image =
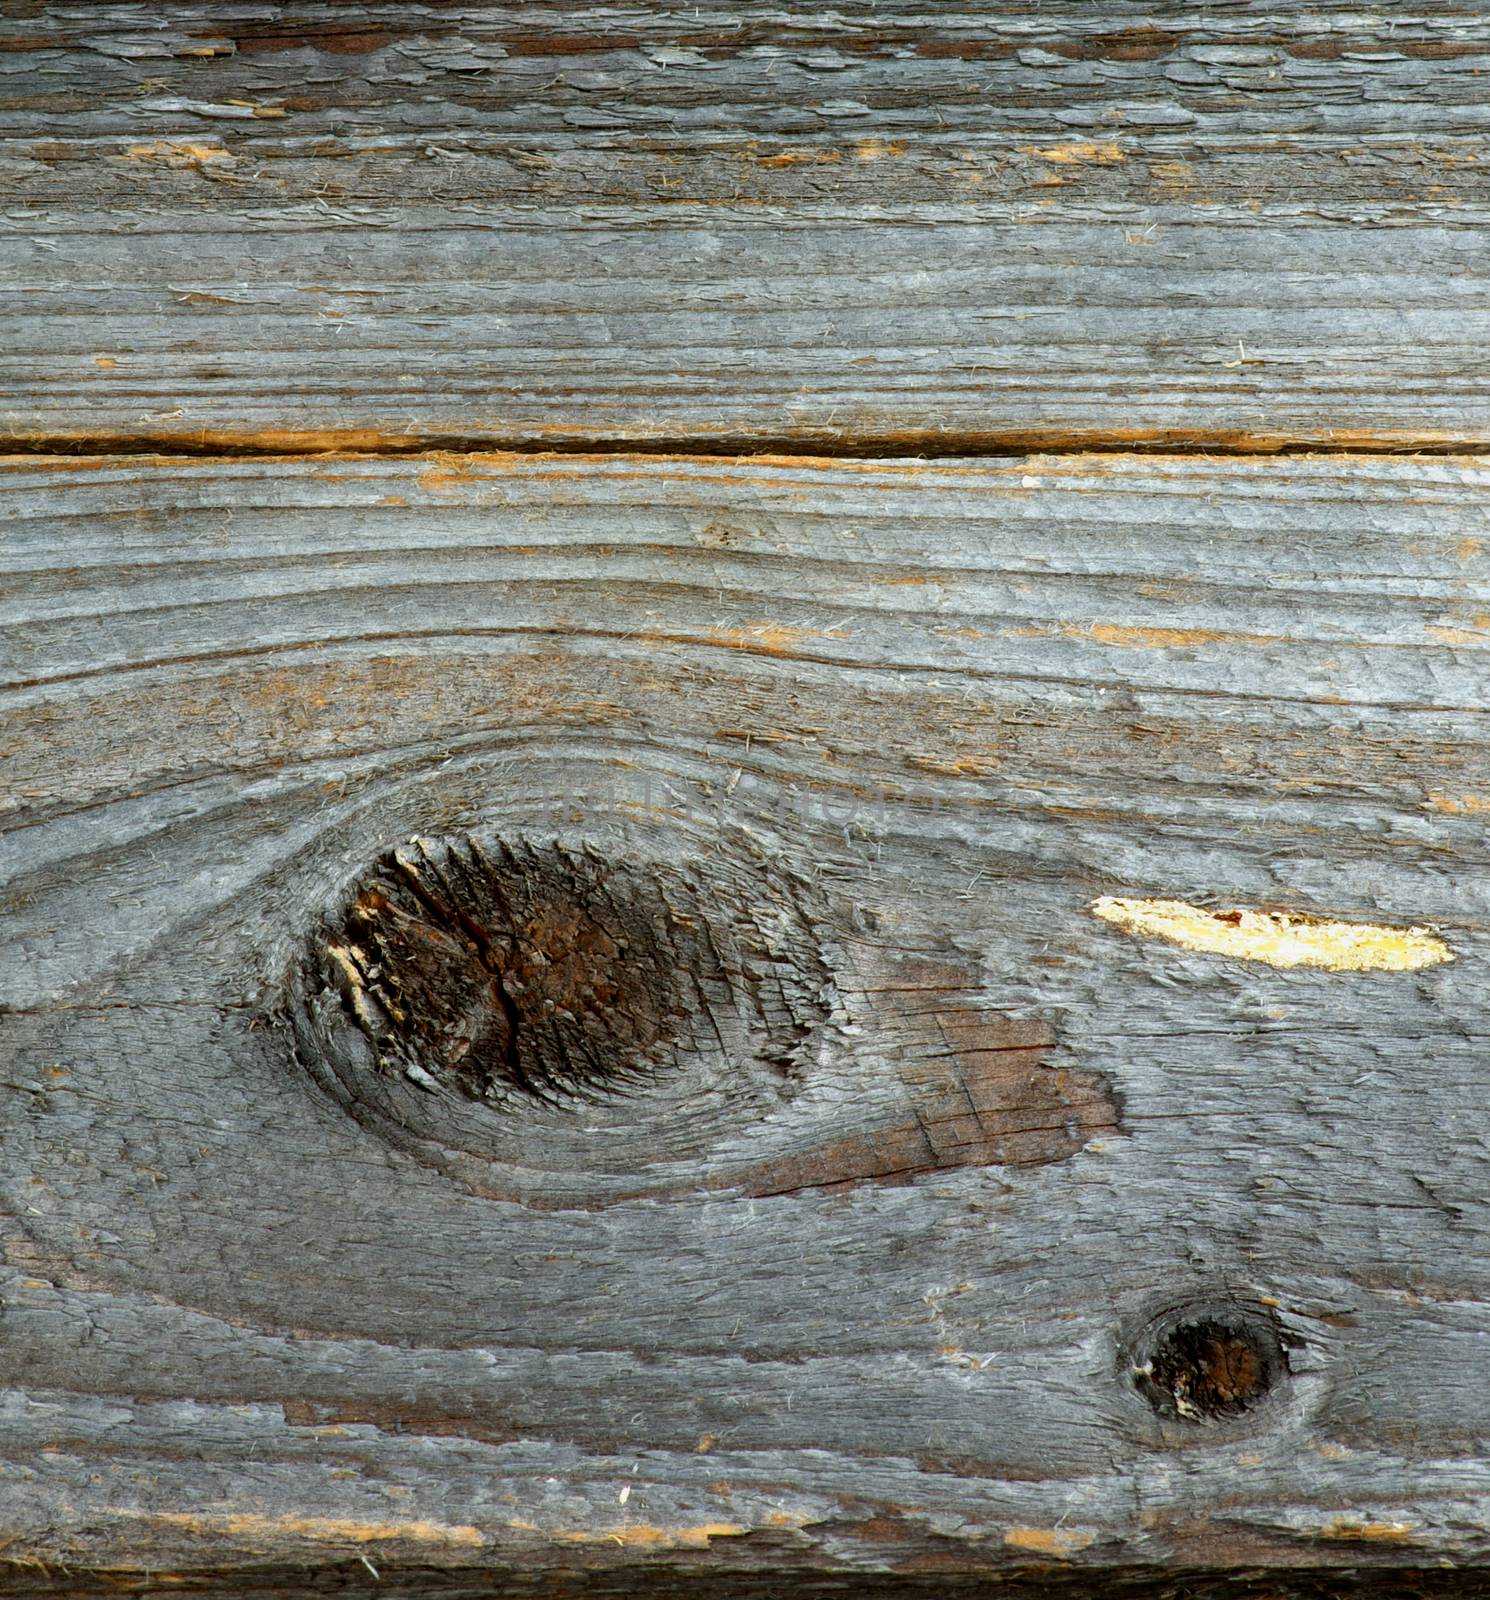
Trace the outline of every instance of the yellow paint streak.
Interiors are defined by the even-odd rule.
[[[1095,1541],[1095,1534],[1089,1531],[1073,1528],[1013,1527],[1004,1534],[1004,1544],[1011,1549],[1063,1558],[1085,1549]]]
[[[563,1542],[589,1544],[613,1544],[628,1548],[665,1549],[706,1549],[713,1538],[739,1537],[748,1531],[743,1525],[731,1523],[706,1523],[697,1525],[671,1528],[646,1525],[628,1525],[596,1530],[542,1530],[546,1537]]]
[[[905,141],[891,141],[867,140],[859,143],[855,149],[855,156],[861,163],[902,156],[906,149]]]
[[[1439,791],[1431,791],[1426,800],[1432,808],[1449,815],[1468,815],[1473,816],[1490,814],[1490,795],[1473,793],[1454,795]]]
[[[767,168],[781,168],[804,164],[829,164],[841,161],[842,152],[830,149],[798,149],[782,151],[768,156],[752,155],[751,159],[759,166]]]
[[[415,479],[418,487],[428,492],[438,492],[462,487],[476,475],[477,459],[468,453],[430,451],[423,457],[433,463]]]
[[[765,623],[744,628],[729,630],[708,630],[702,636],[706,641],[750,653],[789,658],[805,644],[811,641],[843,637],[840,630],[811,630],[782,625]]]
[[[392,1522],[238,1512],[153,1512],[116,1509],[114,1516],[144,1521],[197,1534],[236,1537],[263,1544],[298,1538],[320,1542],[361,1544],[394,1541],[478,1548],[487,1542],[475,1526],[426,1521]]]
[[[1045,161],[1060,164],[1117,164],[1126,161],[1126,155],[1117,143],[1075,142],[1043,148],[1027,147],[1025,153],[1034,155]]]
[[[106,356],[99,355],[94,358],[94,362],[97,367],[104,369],[114,369],[118,367],[119,363],[116,359]]]
[[[1478,611],[1468,618],[1469,628],[1430,624],[1424,631],[1437,642],[1453,646],[1485,647],[1490,644],[1490,612]]]
[[[1327,1539],[1360,1540],[1390,1543],[1410,1542],[1415,1531],[1414,1525],[1402,1522],[1372,1522],[1338,1519],[1318,1529],[1319,1536]]]
[[[1154,179],[1170,187],[1182,189],[1190,187],[1193,183],[1194,173],[1192,163],[1178,159],[1167,161],[1150,161],[1149,172]]]
[[[131,160],[161,162],[171,166],[182,167],[225,162],[232,163],[235,159],[225,147],[184,141],[162,141],[129,146],[124,157]]]
[[[1221,643],[1261,646],[1279,642],[1275,636],[1238,634],[1209,629],[1184,629],[1126,626],[1114,624],[1095,623],[1084,627],[1072,625],[1062,629],[1066,636],[1074,638],[1089,638],[1108,647],[1137,649],[1182,648]]]
[[[1001,760],[996,756],[940,756],[929,754],[914,753],[906,757],[907,765],[916,770],[953,778],[987,776],[1001,767]]]
[[[1454,959],[1445,942],[1416,926],[1405,929],[1325,920],[1283,913],[1241,909],[1213,911],[1176,900],[1102,897],[1091,903],[1093,914],[1137,936],[1162,938],[1185,949],[1266,963],[1279,968],[1312,967],[1334,971],[1417,970]]]

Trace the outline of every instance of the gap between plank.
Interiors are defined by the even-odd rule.
[[[544,438],[530,434],[428,432],[386,433],[371,429],[229,431],[220,430],[23,433],[0,436],[0,451],[21,455],[73,457],[151,455],[215,457],[418,456],[428,454],[637,455],[735,458],[764,455],[810,459],[967,459],[1049,454],[1199,454],[1220,457],[1259,457],[1296,455],[1481,456],[1490,453],[1490,438],[1437,433],[1356,432],[1340,429],[1283,433],[1230,430],[985,430],[954,433],[922,429],[820,437],[810,433]]]

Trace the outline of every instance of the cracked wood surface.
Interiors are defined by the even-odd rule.
[[[1482,5],[1369,11],[1347,4],[1143,8],[1133,4],[798,12],[749,1],[678,8],[326,5],[10,5],[0,26],[0,272],[14,293],[0,369],[0,433],[18,444],[173,448],[664,443],[750,449],[764,440],[871,455],[1108,445],[1475,449],[1490,436],[1484,230],[1490,210],[1490,31]]]
[[[266,460],[12,458],[6,463],[4,1120],[0,1508],[12,1589],[61,1587],[71,1571],[177,1571],[237,1593],[315,1582],[412,1594],[521,1573],[531,1585],[764,1594],[851,1581],[866,1593],[953,1592],[981,1578],[1086,1595],[1253,1592],[1217,1571],[1269,1570],[1263,1592],[1307,1594],[1358,1569],[1364,1593],[1441,1592],[1490,1548],[1484,1343],[1490,1328],[1483,1095],[1487,853],[1485,461],[1047,457],[949,463],[502,456]],[[393,848],[446,897],[476,856],[529,839],[517,884],[651,861],[661,909],[618,878],[569,899],[602,927],[670,928],[722,1041],[672,1037],[665,1073],[588,1101],[443,1096],[382,1064],[315,964],[347,896]],[[1455,959],[1414,973],[1288,970],[1132,936],[1092,913],[1100,895],[1160,897],[1435,930]],[[1155,1413],[1132,1375],[1156,1316],[1247,1305],[1279,1329],[1289,1371],[1254,1411],[1205,1424]],[[1042,1154],[1024,1161],[1005,1124],[1024,1115]],[[398,1004],[391,934],[376,986]]]

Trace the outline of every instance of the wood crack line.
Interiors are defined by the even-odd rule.
[[[1294,455],[1385,456],[1482,456],[1490,453],[1490,436],[1319,428],[1276,432],[1209,429],[1025,429],[946,432],[928,429],[843,434],[835,430],[803,430],[789,435],[753,434],[561,437],[443,432],[386,433],[373,429],[223,431],[203,428],[179,431],[13,432],[0,438],[0,451],[20,456],[88,457],[146,455],[232,459],[341,456],[414,457],[429,454],[595,455],[732,458],[767,455],[808,460],[963,459],[1014,457],[1029,455],[1202,454],[1214,457],[1274,457]]]

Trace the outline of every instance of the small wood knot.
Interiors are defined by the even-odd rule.
[[[1213,1306],[1193,1306],[1169,1311],[1151,1323],[1139,1341],[1131,1371],[1137,1388],[1160,1415],[1202,1424],[1236,1418],[1256,1408],[1289,1372],[1286,1353],[1274,1319],[1260,1308],[1223,1303]]]

